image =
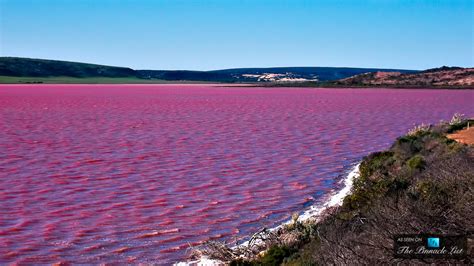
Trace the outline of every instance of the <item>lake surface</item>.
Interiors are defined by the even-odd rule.
[[[273,226],[289,218],[291,214],[323,201],[339,184],[345,173],[366,154],[386,148],[399,136],[420,122],[432,123],[449,118],[456,112],[474,115],[474,90],[411,90],[264,88],[218,87],[201,85],[0,85],[0,264],[16,262],[43,264],[60,262],[81,263],[152,263],[165,264],[184,259],[188,247],[209,239],[232,241],[253,233],[263,226]]]

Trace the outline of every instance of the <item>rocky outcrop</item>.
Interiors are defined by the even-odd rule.
[[[347,86],[372,86],[409,87],[474,87],[474,68],[441,67],[443,68],[432,69],[415,73],[385,72],[378,72],[366,73],[338,80],[333,84]]]

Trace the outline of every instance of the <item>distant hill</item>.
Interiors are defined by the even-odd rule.
[[[404,73],[413,73],[417,71],[409,70],[379,69],[373,68],[356,68],[334,67],[278,67],[274,68],[242,68],[207,71],[175,71],[153,70],[137,70],[141,78],[153,78],[167,80],[195,80],[206,81],[229,82],[289,82],[326,81],[335,80],[363,73],[375,71],[398,71]]]
[[[399,70],[389,69],[367,68],[325,67],[288,67],[266,68],[245,68],[204,71],[172,70],[136,70],[129,68],[63,61],[25,58],[11,57],[0,57],[0,76],[4,76],[9,78],[3,80],[17,80],[10,77],[38,78],[38,80],[54,77],[91,78],[105,77],[106,78],[133,78],[140,82],[152,82],[155,80],[180,82],[185,81],[226,82],[236,83],[249,82],[316,82],[337,80],[368,72],[387,72],[414,73],[417,71],[409,70]],[[71,79],[73,84],[78,79]]]
[[[277,81],[281,80],[290,82],[293,81],[326,81],[335,80],[363,73],[379,71],[385,72],[386,71],[397,71],[405,73],[410,73],[417,72],[412,70],[397,70],[391,69],[369,68],[331,67],[278,67],[274,68],[243,68],[235,69],[217,70],[211,72],[229,74],[239,79],[245,79],[255,81]]]
[[[154,79],[170,81],[196,81],[219,82],[236,82],[235,78],[232,75],[220,73],[216,73],[211,71],[200,71],[178,70],[136,70],[137,77],[143,79]]]
[[[335,81],[333,84],[347,86],[369,86],[412,87],[428,87],[432,86],[449,87],[455,86],[464,87],[470,87],[474,86],[474,68],[447,67],[445,66],[440,68],[430,69],[416,73],[386,72],[374,72],[357,75]]]
[[[52,60],[6,57],[0,57],[0,75],[3,76],[30,77],[52,77],[56,76],[81,77],[125,77],[136,76],[136,73],[133,69],[121,67],[116,67],[92,64],[62,61]]]

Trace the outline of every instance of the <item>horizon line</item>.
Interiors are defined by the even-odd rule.
[[[112,67],[129,68],[136,71],[185,71],[208,72],[226,70],[249,69],[260,69],[283,68],[328,68],[365,69],[372,69],[395,70],[402,70],[421,71],[434,68],[438,68],[446,65],[430,67],[425,69],[407,68],[378,67],[366,67],[344,66],[282,66],[264,66],[260,67],[256,66],[244,67],[233,67],[214,69],[201,70],[191,69],[164,69],[142,68],[135,68],[128,66],[120,66],[111,64],[80,61],[75,61],[62,59],[40,58],[30,57],[14,56],[4,55],[0,55],[0,58],[17,58],[24,59],[41,60],[58,61],[76,63],[97,65],[104,66]],[[460,67],[458,66],[448,66],[451,67]],[[465,68],[473,68],[471,67],[462,67]]]

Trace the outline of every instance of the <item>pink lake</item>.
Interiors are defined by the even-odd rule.
[[[185,258],[188,247],[210,239],[231,241],[239,240],[264,226],[271,227],[289,218],[291,213],[305,210],[308,206],[322,202],[332,191],[340,187],[339,182],[351,167],[369,153],[386,148],[399,136],[419,122],[434,123],[442,119],[448,120],[455,112],[473,116],[474,90],[321,89],[218,87],[207,85],[0,85],[0,263],[45,264],[64,262],[79,264],[114,263],[147,263],[168,264]]]

